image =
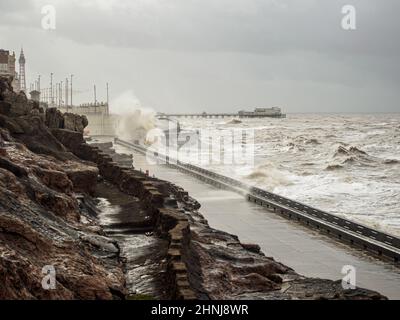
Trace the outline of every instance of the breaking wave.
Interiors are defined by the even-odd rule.
[[[129,141],[136,140],[144,141],[147,134],[151,129],[155,128],[156,119],[155,118],[155,112],[151,109],[142,107],[140,102],[131,90],[119,96],[111,105],[115,107],[110,111],[114,114],[118,116],[116,127],[116,135],[121,138]]]
[[[399,164],[400,162],[400,160],[394,159],[386,159],[382,162],[385,164],[390,165],[395,164]]]
[[[339,145],[333,155],[334,162],[327,166],[326,170],[336,170],[342,168],[346,165],[374,166],[379,160],[378,158],[369,155],[364,151],[354,146],[347,147],[347,148],[342,145]]]
[[[328,165],[326,168],[326,170],[331,171],[333,171],[343,169],[343,165],[337,164],[330,164],[332,165]]]
[[[343,146],[339,146],[336,150],[334,157],[337,157],[343,155],[367,155],[367,153],[357,148],[358,147],[350,146],[348,149]]]
[[[247,180],[251,180],[250,181],[255,184],[266,187],[271,190],[279,186],[285,186],[293,184],[285,173],[277,169],[273,163],[269,162],[258,166],[251,172],[243,177]]]
[[[241,124],[242,122],[241,120],[237,119],[232,119],[224,123],[227,124]]]
[[[328,171],[333,171],[343,169],[347,165],[371,166],[388,165],[395,165],[400,163],[400,160],[394,159],[381,159],[381,158],[369,155],[368,153],[354,146],[351,146],[347,148],[341,145],[337,147],[337,148],[333,156],[334,161],[324,169]]]

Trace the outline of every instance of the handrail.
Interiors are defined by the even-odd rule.
[[[390,246],[396,249],[400,249],[400,240],[399,238],[371,228],[362,224],[340,217],[334,215],[324,211],[305,204],[250,185],[229,177],[224,176],[218,173],[190,164],[180,161],[173,160],[178,168],[182,168],[197,173],[214,181],[246,191],[248,195],[256,197],[262,200],[268,200],[281,209],[290,210],[295,210],[298,214],[307,215],[330,224],[343,230],[350,231],[359,235],[381,243],[385,246]],[[115,142],[126,145],[146,154],[151,153],[157,158],[165,158],[165,155],[159,153],[154,150],[115,138]],[[396,256],[400,257],[400,250]]]

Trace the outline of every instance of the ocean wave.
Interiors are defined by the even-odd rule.
[[[313,166],[316,164],[313,162],[305,162],[301,164],[303,165],[301,166]]]
[[[354,164],[366,166],[389,165],[395,165],[400,163],[400,160],[396,159],[382,159],[378,157],[369,155],[368,153],[354,146],[351,146],[347,148],[343,146],[338,146],[335,152],[333,157],[335,160],[335,162],[329,165],[326,169],[329,170],[335,170],[337,165],[343,166],[346,165],[354,165]]]
[[[228,121],[223,124],[241,124],[242,122],[241,120],[237,119],[232,119]]]
[[[333,171],[343,169],[343,165],[337,164],[330,164],[332,165],[328,165],[325,170],[329,171]]]
[[[285,173],[277,169],[273,163],[268,162],[258,166],[245,176],[244,178],[259,185],[266,187],[271,190],[278,186],[285,186],[293,184]]]
[[[321,144],[317,139],[313,138],[311,139],[306,139],[304,143],[306,144],[317,145]]]
[[[368,154],[364,151],[361,150],[354,146],[350,146],[349,148],[343,147],[345,146],[340,145],[336,150],[334,157],[336,157],[344,155],[356,155],[368,156]]]
[[[318,145],[322,143],[317,139],[315,138],[309,138],[301,135],[292,139],[291,142],[295,144],[308,145]]]
[[[400,162],[400,160],[394,159],[385,159],[383,162],[383,164],[391,165],[394,164],[399,164]]]
[[[288,145],[297,146],[314,145],[318,145],[322,144],[317,138],[313,137],[309,137],[302,135],[298,135],[300,136],[292,137],[286,137],[286,138],[288,141]]]
[[[329,170],[335,170],[340,169],[338,165],[342,167],[348,165],[370,166],[369,167],[378,165],[381,162],[379,158],[371,156],[366,152],[354,146],[344,147],[343,145],[339,145],[336,149],[333,156],[334,162],[328,165],[326,169]]]
[[[282,149],[281,147],[281,151],[287,152],[289,151],[293,153],[297,153],[299,151],[305,151],[305,148],[296,144],[292,142],[288,142]]]
[[[344,130],[351,131],[359,131],[359,129],[357,128],[346,126],[345,128],[344,126]]]

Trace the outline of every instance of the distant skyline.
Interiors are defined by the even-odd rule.
[[[400,41],[399,0],[349,0],[345,1],[291,0],[48,0],[0,0],[0,48],[15,51],[17,55],[23,45],[26,59],[27,86],[41,74],[41,87],[49,86],[50,73],[54,71],[56,82],[74,74],[74,87],[80,91],[74,94],[74,102],[89,102],[93,100],[93,84],[96,84],[98,100],[106,100],[106,82],[110,83],[110,101],[126,97],[132,101],[132,107],[141,106],[163,112],[224,112],[261,107],[280,106],[285,113],[322,112],[400,112]],[[341,28],[342,8],[346,3],[356,7],[357,30],[346,31]],[[56,30],[43,30],[41,23],[43,6],[51,4],[56,8]]]

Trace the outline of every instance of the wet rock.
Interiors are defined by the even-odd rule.
[[[64,124],[64,119],[62,113],[56,108],[49,108],[46,110],[45,119],[45,123],[48,128],[63,128]]]
[[[54,128],[50,130],[51,132],[57,139],[60,142],[65,146],[69,148],[72,146],[76,147],[84,143],[83,134],[78,132],[64,129]]]
[[[63,126],[62,128],[69,130],[78,132],[83,133],[84,128],[88,125],[88,121],[86,117],[87,116],[83,116],[71,113],[64,113],[63,116]]]
[[[79,236],[81,240],[89,243],[99,249],[107,252],[117,254],[119,253],[119,249],[115,241],[113,241],[106,237],[98,235],[89,235],[83,234]]]
[[[0,126],[7,129],[12,134],[23,134],[24,132],[24,130],[20,127],[16,121],[12,119],[7,117],[0,114]]]
[[[1,75],[0,78],[0,101],[4,101],[5,97],[10,94],[13,90],[12,85],[13,78],[10,76]]]
[[[24,92],[21,91],[20,93],[16,94],[7,94],[5,97],[4,101],[5,101],[11,104],[11,107],[9,113],[10,116],[19,116],[28,115],[32,109],[33,107],[33,103],[28,101],[28,100]]]
[[[6,169],[7,170],[14,174],[15,176],[20,177],[27,176],[28,173],[27,172],[24,168],[17,165],[12,162],[5,157],[0,157],[0,168]]]
[[[65,163],[48,156],[35,154],[9,137],[4,146],[6,153],[0,167],[0,260],[0,299],[111,299],[123,297],[125,293],[123,272],[120,263],[116,260],[117,250],[110,240],[93,233],[79,224],[79,207],[73,192],[73,184],[62,168],[67,167],[78,169],[87,165],[70,161]],[[56,273],[56,290],[43,290],[41,282],[43,278],[42,268],[47,265],[54,266]],[[98,256],[98,250],[108,250],[114,258]]]
[[[94,192],[96,185],[99,172],[97,167],[85,165],[82,165],[74,167],[66,168],[65,171],[69,178],[72,182],[75,193],[76,192],[86,193],[92,195]]]
[[[251,252],[256,253],[260,253],[261,251],[261,249],[259,245],[255,244],[248,244],[242,243],[243,248]]]
[[[88,121],[86,117],[87,116],[83,116],[71,113],[64,113],[64,114],[55,108],[48,108],[46,111],[46,124],[48,128],[55,129],[64,129],[81,133],[83,133],[84,128],[88,125]]]
[[[286,299],[319,300],[386,300],[386,298],[374,291],[359,288],[351,289],[343,289],[341,281],[334,281],[312,278],[300,278],[286,283],[285,294]]]
[[[9,115],[11,108],[11,104],[8,102],[0,101],[0,114]]]
[[[23,93],[17,94],[13,92],[10,80],[0,77],[0,261],[0,299],[121,299],[127,294],[124,285],[125,281],[117,249],[111,240],[99,235],[101,228],[94,224],[94,220],[83,215],[88,213],[81,208],[76,192],[90,194],[96,185],[98,170],[94,165],[80,160],[66,149],[62,143],[52,134],[46,123],[59,128],[63,123],[63,117],[55,109],[45,115],[37,102],[28,101]],[[56,272],[56,290],[43,290],[42,283],[44,266],[53,266]],[[81,130],[86,121],[80,117],[72,118],[81,120],[70,129]],[[76,139],[77,135],[62,133],[72,139]],[[104,250],[112,254],[105,255],[98,254]]]
[[[40,179],[43,184],[52,189],[61,192],[68,194],[71,194],[73,189],[73,185],[67,174],[65,172],[52,169],[46,169],[36,166],[32,166],[32,170],[36,176]]]

